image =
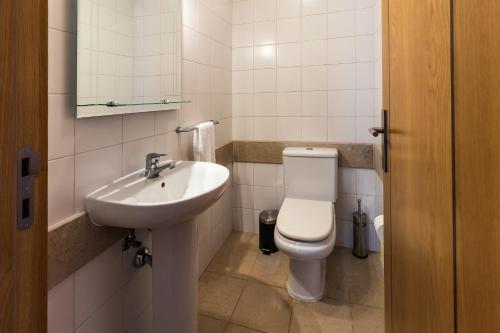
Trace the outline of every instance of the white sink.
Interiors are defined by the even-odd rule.
[[[224,192],[229,175],[229,171],[224,167],[217,164],[202,162],[189,162],[184,161],[176,163],[176,168],[164,170],[159,177],[150,179],[144,177],[144,170],[130,174],[111,183],[90,194],[86,199],[86,207],[92,222],[98,225],[127,228],[148,228],[152,229],[167,226],[185,221],[195,217],[216,202]]]
[[[94,224],[126,228],[148,228],[152,230],[153,274],[153,328],[155,333],[172,332],[197,333],[197,229],[195,217],[215,203],[222,195],[228,182],[229,172],[227,168],[213,163],[183,161],[176,163],[175,169],[166,169],[156,178],[148,179],[144,177],[144,170],[130,174],[111,183],[90,194],[86,199],[86,208]]]

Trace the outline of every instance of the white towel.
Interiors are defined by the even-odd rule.
[[[195,161],[203,161],[208,162],[215,163],[215,130],[213,122],[205,122],[195,126],[198,129],[194,131],[193,142],[193,152]]]

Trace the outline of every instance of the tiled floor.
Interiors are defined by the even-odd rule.
[[[365,260],[354,258],[348,248],[336,247],[327,261],[328,294],[320,303],[303,303],[293,300],[286,291],[288,258],[279,252],[269,256],[262,255],[258,248],[258,236],[253,234],[233,232],[209,265],[199,281],[199,332],[216,333],[220,332],[243,333],[261,332],[272,333],[276,332],[311,333],[329,332],[336,333],[374,333],[383,332],[384,323],[383,312],[383,270],[379,255],[373,253]]]

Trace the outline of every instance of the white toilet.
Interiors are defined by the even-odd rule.
[[[326,290],[325,273],[325,265],[326,259],[331,253],[335,244],[336,234],[335,211],[334,206],[337,196],[338,150],[333,148],[286,148],[283,152],[284,180],[284,190],[285,198],[278,215],[274,236],[275,242],[279,250],[290,257],[289,272],[287,286],[288,293],[294,298],[301,301],[312,302],[320,300],[325,294]]]

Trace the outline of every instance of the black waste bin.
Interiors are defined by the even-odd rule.
[[[274,241],[274,231],[277,219],[278,214],[278,210],[265,210],[260,213],[259,218],[259,247],[263,254],[268,255],[278,251]]]

